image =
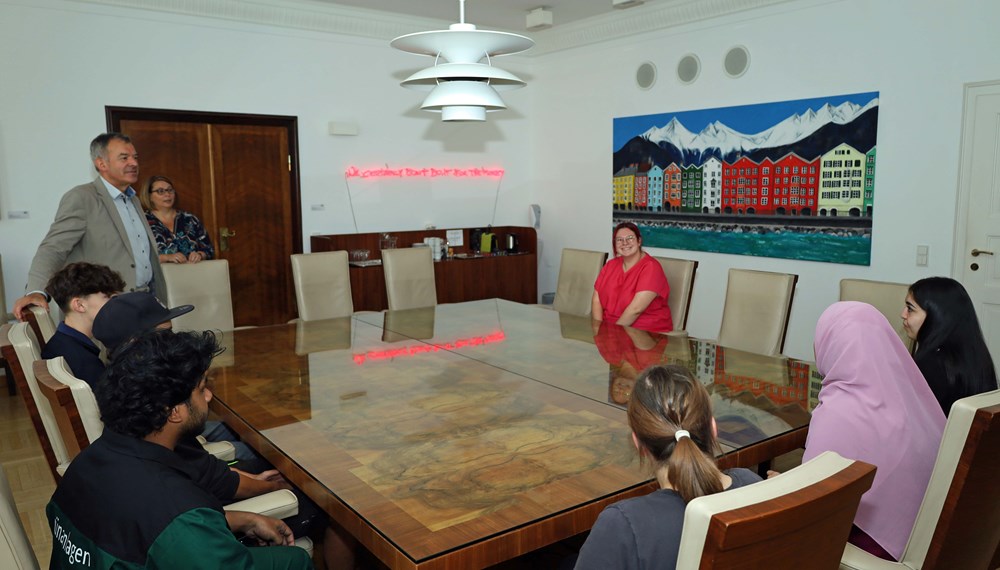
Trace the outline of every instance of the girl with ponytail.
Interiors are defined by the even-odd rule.
[[[651,465],[661,489],[646,496],[629,499],[610,505],[601,513],[582,548],[576,564],[576,569],[626,569],[671,568],[675,566],[686,504],[692,499],[760,481],[760,477],[748,469],[719,470],[713,455],[717,452],[716,427],[708,392],[683,366],[651,366],[638,377],[629,402],[627,415],[634,442],[642,463]]]

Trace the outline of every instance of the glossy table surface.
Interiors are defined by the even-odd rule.
[[[757,462],[802,445],[809,416],[810,382],[819,390],[808,363],[743,353],[682,336],[658,336],[611,325],[595,328],[588,319],[502,300],[486,300],[405,311],[357,314],[349,318],[239,330],[224,335],[228,350],[215,361],[212,374],[213,410],[391,568],[485,567],[587,530],[606,504],[648,492],[651,475],[639,465],[630,437],[623,406],[638,370],[658,361],[687,365],[712,394],[722,450],[720,465],[734,466],[743,460]]]

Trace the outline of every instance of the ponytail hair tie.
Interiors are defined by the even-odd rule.
[[[674,436],[676,441],[679,442],[682,438],[686,438],[685,437],[690,439],[690,435],[688,431],[686,430],[676,430]]]

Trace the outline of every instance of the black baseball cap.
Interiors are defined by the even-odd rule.
[[[194,305],[184,305],[169,309],[162,305],[154,295],[146,292],[132,292],[118,295],[110,299],[99,311],[94,321],[92,331],[95,338],[103,343],[110,353],[130,338],[153,329],[159,325],[194,310]]]

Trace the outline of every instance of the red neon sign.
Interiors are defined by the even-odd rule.
[[[363,354],[354,354],[352,358],[356,364],[361,365],[367,360],[386,360],[398,357],[410,356],[443,350],[453,350],[471,346],[480,346],[505,340],[505,335],[503,331],[499,331],[486,336],[474,337],[441,344],[423,344],[395,349],[373,351],[369,351]]]
[[[503,168],[469,168],[465,169],[459,168],[406,168],[392,169],[388,168],[360,169],[355,166],[350,166],[345,172],[346,178],[400,178],[421,177],[425,178],[446,177],[470,178],[477,177],[498,178],[503,176],[504,172]]]

